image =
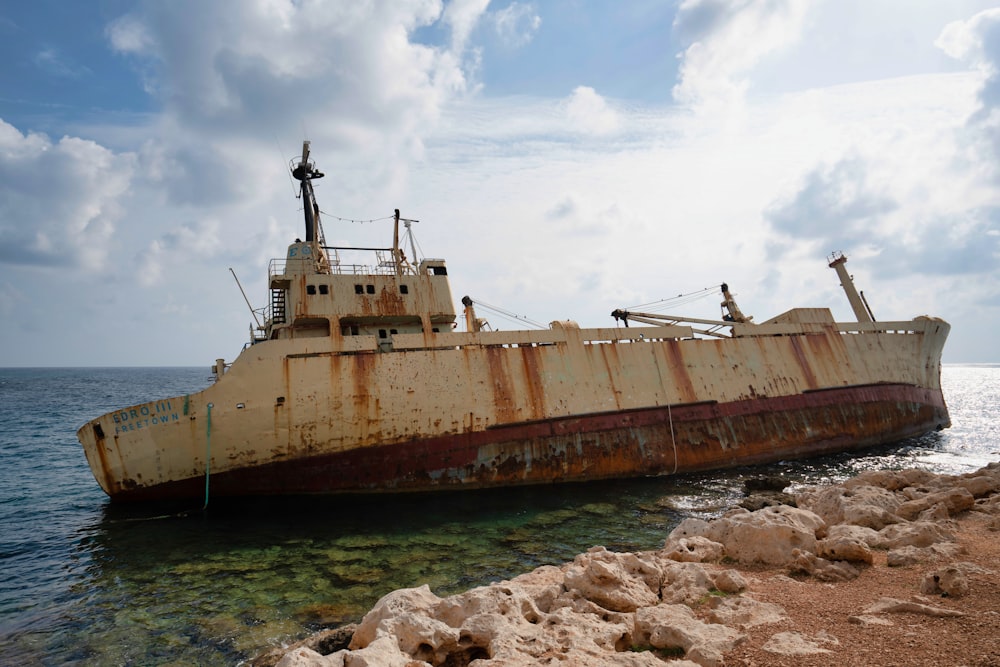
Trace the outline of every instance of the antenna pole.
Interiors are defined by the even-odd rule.
[[[261,324],[247,297],[243,288],[234,271],[231,267],[229,269],[233,276],[245,300],[258,327],[261,327]]]

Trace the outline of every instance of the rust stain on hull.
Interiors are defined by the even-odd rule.
[[[672,473],[675,467],[679,473],[766,463],[789,458],[805,458],[896,441],[950,425],[941,393],[909,386],[877,385],[814,392],[776,399],[756,399],[725,404],[703,403],[666,407],[545,420],[467,433],[299,459],[216,474],[212,476],[213,494],[220,496],[254,494],[376,492],[488,487],[602,479]],[[162,500],[195,496],[204,479],[196,478],[120,493],[120,500]]]

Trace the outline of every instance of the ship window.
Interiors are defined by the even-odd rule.
[[[322,284],[323,285],[319,285],[319,293],[323,295],[325,295],[329,293],[328,285]]]
[[[314,285],[307,285],[307,294],[311,295],[315,295],[316,293],[316,286]]]
[[[373,294],[375,293],[375,289],[373,284],[370,284],[366,285],[366,292],[369,294]]]
[[[399,286],[399,290],[401,294],[408,294],[408,286],[404,284],[403,284]]]
[[[394,335],[398,334],[398,330],[396,329],[390,329],[389,333],[393,335]]]
[[[350,327],[351,335],[355,336],[359,335],[359,328],[357,325],[353,325]]]
[[[442,266],[436,266],[432,267],[432,271],[433,275],[447,275],[447,271],[446,267]]]
[[[363,285],[359,284],[355,284],[354,286],[356,295],[357,294],[363,294],[364,290]]]
[[[387,333],[385,329],[379,329],[379,338],[387,338]]]
[[[433,327],[432,330],[432,332],[437,333],[439,332],[439,328],[437,327]]]

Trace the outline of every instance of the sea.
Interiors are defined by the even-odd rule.
[[[294,641],[320,629],[358,620],[383,595],[397,588],[427,585],[441,597],[526,572],[544,564],[559,564],[597,544],[618,551],[658,549],[671,529],[685,517],[714,517],[741,501],[746,478],[781,474],[797,486],[838,481],[866,470],[917,467],[941,473],[964,473],[1000,459],[1000,365],[945,365],[942,380],[952,428],[865,452],[706,474],[471,492],[363,498],[307,498],[224,501],[193,499],[189,512],[162,514],[152,508],[112,506],[92,476],[74,432],[89,419],[119,407],[194,392],[212,383],[208,368],[0,368],[0,665],[238,665],[270,647]]]

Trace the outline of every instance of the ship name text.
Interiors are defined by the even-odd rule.
[[[156,403],[143,405],[138,407],[119,411],[112,414],[112,418],[115,424],[115,432],[120,433],[132,431],[173,422],[179,421],[179,414],[174,411],[170,401],[157,401]]]

